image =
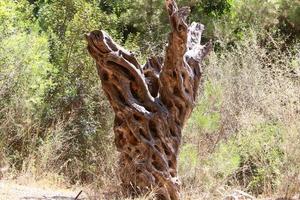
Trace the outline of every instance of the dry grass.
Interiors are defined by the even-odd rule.
[[[185,132],[184,143],[191,146],[189,154],[193,159],[188,160],[182,159],[183,165],[188,166],[179,171],[183,179],[184,190],[188,189],[192,193],[187,192],[188,196],[198,193],[198,199],[221,199],[233,189],[239,189],[260,196],[270,196],[274,194],[290,198],[300,193],[299,189],[300,173],[299,167],[300,129],[300,57],[299,48],[290,51],[282,52],[280,41],[273,39],[262,46],[256,36],[252,31],[244,42],[238,43],[235,47],[225,51],[220,55],[212,53],[206,65],[206,79],[213,87],[200,98],[199,106],[205,105],[206,109],[195,112]],[[273,141],[264,134],[270,125],[276,127],[270,131],[274,137],[281,138],[279,142]],[[236,154],[241,155],[251,155],[252,157],[245,163],[233,158]],[[264,170],[264,165],[275,170],[259,172],[252,165]],[[266,157],[272,155],[272,151],[278,147],[279,157]],[[222,155],[222,163],[217,161],[212,156]],[[241,185],[241,175],[248,180]],[[215,121],[211,124],[204,123],[206,119]],[[256,149],[254,141],[262,141]],[[253,173],[262,173],[261,178],[258,174],[253,180]],[[197,120],[202,123],[197,127]],[[272,132],[278,128],[279,132]],[[237,147],[230,145],[237,143]],[[270,159],[275,162],[269,164]],[[252,150],[256,152],[248,152]]]
[[[221,55],[212,52],[209,60],[206,64],[206,82],[210,91],[205,90],[199,101],[199,105],[184,132],[184,139],[179,162],[179,172],[182,182],[181,199],[188,200],[197,199],[206,200],[233,199],[238,196],[245,199],[297,199],[300,192],[300,159],[300,111],[300,59],[299,48],[283,53],[279,46],[274,47],[274,43],[281,42],[272,39],[269,45],[261,46],[253,32],[245,41],[238,43],[235,48],[223,51]],[[95,189],[94,196],[101,194],[103,199],[119,198],[117,186],[108,183],[105,188]],[[227,150],[235,149],[236,142],[240,147],[233,153],[254,156],[248,159],[246,163],[239,161],[238,165],[232,166],[232,152]],[[259,174],[251,164],[263,170],[271,168],[273,169]],[[155,192],[136,199],[153,199]],[[222,159],[218,161],[218,155],[222,155]],[[240,182],[241,177],[245,178],[244,182]],[[254,142],[259,140],[258,147]],[[208,117],[203,119],[197,115]],[[273,155],[275,150],[280,152]],[[244,151],[251,151],[244,154]],[[200,108],[204,105],[205,109]]]
[[[179,172],[182,182],[182,199],[201,199],[206,200],[223,199],[237,191],[243,191],[258,197],[273,196],[292,198],[300,193],[300,80],[300,56],[299,47],[282,52],[282,45],[280,40],[270,39],[267,44],[261,45],[255,32],[250,32],[247,38],[241,42],[237,42],[235,47],[223,47],[222,54],[212,53],[206,64],[204,93],[199,99],[199,104],[184,132],[184,138],[179,161]],[[113,144],[113,133],[107,129],[94,137],[76,138],[80,132],[75,122],[78,117],[75,112],[46,128],[41,128],[39,120],[30,118],[30,112],[22,107],[22,102],[17,101],[15,107],[3,108],[2,113],[6,113],[6,118],[0,122],[0,131],[1,135],[0,146],[6,150],[0,152],[0,169],[10,164],[10,169],[0,172],[8,178],[21,177],[33,177],[33,181],[46,185],[84,185],[91,199],[122,199],[119,194],[118,181],[115,176],[117,161],[117,154]],[[155,192],[151,192],[145,196],[137,198],[141,200],[153,199]],[[261,141],[257,148],[247,148],[253,146],[256,141]],[[272,140],[277,137],[277,129],[279,139],[277,143]],[[240,156],[252,155],[246,159]],[[273,155],[274,149],[280,151]],[[272,171],[263,171],[270,167]],[[236,154],[241,157],[235,159]],[[256,172],[260,168],[263,172]]]

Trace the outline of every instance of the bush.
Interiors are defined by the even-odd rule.
[[[84,34],[94,29],[105,29],[119,43],[132,50],[136,51],[141,62],[145,61],[149,54],[160,54],[163,50],[169,28],[167,16],[163,9],[164,5],[162,1],[103,1],[69,0],[45,1],[21,0],[17,1],[1,0],[0,5],[0,146],[0,168],[9,164],[11,175],[26,173],[40,177],[52,175],[71,183],[83,183],[95,186],[117,185],[114,175],[116,155],[112,137],[112,113],[101,89],[94,63],[87,53]],[[214,49],[209,58],[203,65],[204,77],[204,88],[200,91],[199,101],[183,133],[183,144],[179,158],[179,173],[188,197],[196,199],[220,199],[220,191],[238,188],[258,195],[277,191],[291,197],[300,190],[299,171],[300,95],[299,2],[295,0],[263,1],[255,0],[236,1],[230,0],[209,0],[197,1],[177,0],[182,4],[191,6],[191,14],[190,21],[199,21],[206,25],[206,29],[203,42],[213,38]]]
[[[296,179],[299,175],[298,168],[295,162],[294,152],[299,140],[293,141],[293,150],[286,148],[291,134],[295,137],[299,136],[298,123],[294,123],[300,119],[299,111],[300,99],[299,92],[300,86],[298,76],[294,71],[299,68],[298,46],[292,47],[286,53],[282,53],[281,44],[285,40],[271,37],[262,44],[260,36],[251,28],[244,39],[235,43],[235,48],[224,48],[220,54],[216,52],[212,53],[205,65],[206,85],[184,134],[184,144],[195,146],[198,152],[197,157],[199,163],[195,167],[194,177],[189,177],[184,184],[191,183],[205,191],[216,191],[221,187],[226,188],[237,187],[254,194],[268,194],[283,190],[284,183],[289,182],[290,195],[295,194],[295,189],[299,184]],[[191,174],[181,170],[183,176]],[[294,169],[291,174],[289,169]],[[286,173],[291,175],[284,177]],[[291,131],[290,127],[295,127]],[[293,161],[288,161],[287,157]]]
[[[216,176],[222,178],[228,178],[228,185],[236,184],[241,186],[250,192],[257,195],[262,193],[266,194],[270,193],[271,194],[277,189],[280,183],[280,172],[283,166],[284,154],[282,147],[284,131],[279,125],[265,124],[261,124],[251,130],[245,130],[229,139],[230,140],[223,143],[223,141],[212,155],[211,167],[215,169]]]

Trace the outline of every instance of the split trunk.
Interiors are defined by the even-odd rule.
[[[184,124],[190,115],[194,106],[202,73],[200,64],[203,58],[207,55],[211,48],[211,43],[204,45],[200,44],[202,32],[205,28],[202,24],[193,22],[190,26],[186,23],[186,19],[190,11],[188,7],[178,8],[174,0],[166,0],[166,6],[172,29],[169,38],[164,58],[156,57],[149,58],[145,65],[141,66],[133,54],[115,43],[106,32],[97,30],[87,34],[88,48],[89,52],[96,62],[103,89],[109,100],[115,114],[114,129],[116,147],[120,153],[119,164],[119,176],[122,182],[122,186],[125,191],[141,193],[155,189],[159,199],[174,200],[179,200],[179,184],[177,172],[177,163],[182,129]]]

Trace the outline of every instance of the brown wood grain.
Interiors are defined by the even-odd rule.
[[[88,51],[95,60],[103,88],[115,113],[114,129],[115,135],[115,143],[120,154],[119,165],[119,174],[124,192],[130,195],[142,193],[155,189],[159,199],[178,200],[180,185],[177,173],[177,163],[182,129],[184,124],[190,115],[194,106],[201,77],[202,77],[201,62],[211,49],[211,43],[201,46],[201,35],[204,28],[202,24],[194,22],[188,26],[186,19],[189,13],[189,7],[178,8],[174,0],[165,0],[172,30],[170,34],[164,58],[156,57],[150,57],[144,66],[140,65],[133,54],[115,43],[109,35],[103,31],[93,31],[86,36],[88,43]]]

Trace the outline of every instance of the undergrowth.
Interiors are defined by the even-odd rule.
[[[93,1],[79,0],[57,1],[18,1],[2,0],[0,6],[0,178],[30,177],[37,181],[46,179],[59,185],[85,185],[97,195],[116,192],[119,182],[115,175],[118,155],[113,144],[113,134],[112,127],[113,115],[106,98],[100,88],[100,82],[95,69],[95,64],[88,55],[83,35],[94,29],[105,29],[125,47],[136,51],[140,60],[145,60],[146,54],[160,52],[165,44],[164,38],[168,33],[167,18],[163,13],[163,1]],[[222,199],[235,188],[255,196],[280,196],[288,199],[300,194],[300,87],[299,2],[295,0],[263,1],[254,0],[236,1],[227,0],[201,1],[183,1],[179,3],[187,3],[192,7],[191,20],[200,21],[205,24],[207,30],[203,36],[204,40],[213,39],[214,49],[203,65],[204,76],[198,102],[184,131],[178,166],[179,174],[182,185],[182,199]],[[145,18],[139,8],[152,9]],[[139,199],[152,199],[155,192]]]

